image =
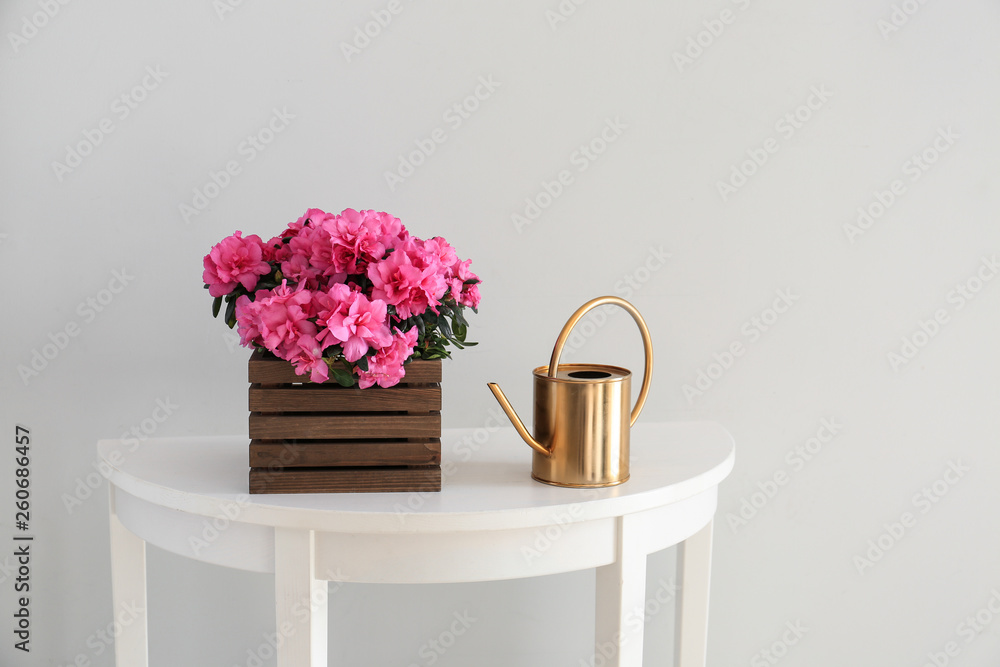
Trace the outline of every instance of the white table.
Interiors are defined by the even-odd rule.
[[[597,568],[595,645],[607,666],[641,666],[645,577],[647,554],[678,544],[679,611],[676,647],[679,667],[701,667],[705,664],[713,515],[716,509],[718,484],[730,473],[735,458],[732,437],[720,426],[705,422],[657,424],[640,422],[632,431],[631,479],[623,485],[599,489],[568,489],[541,484],[530,479],[531,453],[512,428],[497,429],[481,446],[485,430],[445,430],[442,435],[444,481],[441,493],[247,495],[248,441],[245,437],[161,438],[142,442],[105,440],[98,443],[99,456],[109,466],[112,578],[115,609],[141,609],[140,617],[124,628],[116,641],[117,667],[148,667],[145,543],[208,563],[275,574],[277,631],[285,637],[277,653],[279,667],[327,666],[327,582],[432,583],[502,580]]]

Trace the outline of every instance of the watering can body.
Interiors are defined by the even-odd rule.
[[[624,368],[586,364],[561,364],[554,378],[548,376],[548,365],[534,370],[534,439],[547,444],[547,455],[535,450],[533,457],[532,475],[536,480],[555,485],[587,487],[621,484],[629,478],[629,452],[631,373]]]
[[[629,429],[637,418],[646,398],[652,371],[652,353],[650,337],[644,321],[632,305],[616,297],[602,297],[588,302],[571,317],[557,340],[550,364],[534,369],[534,393],[533,434],[529,433],[499,387],[494,382],[488,385],[521,436],[533,449],[532,477],[538,481],[558,486],[579,487],[600,487],[621,484],[629,479]],[[631,395],[631,371],[622,367],[594,364],[558,364],[561,349],[574,325],[591,309],[604,304],[618,305],[629,311],[639,326],[645,347],[646,361],[642,389],[634,407],[630,409]]]

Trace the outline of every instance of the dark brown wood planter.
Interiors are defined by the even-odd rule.
[[[302,381],[308,377],[296,375],[291,364],[259,349],[254,351],[248,363],[250,459],[249,489],[251,494],[441,491],[441,360],[409,362],[402,382],[391,388],[372,387],[365,389],[342,387],[332,380],[321,384]]]

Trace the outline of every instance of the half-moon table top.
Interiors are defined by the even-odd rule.
[[[581,521],[625,515],[682,501],[719,485],[734,466],[734,441],[722,426],[711,422],[639,423],[631,430],[630,479],[619,486],[585,489],[558,487],[537,482],[530,477],[532,452],[512,428],[446,429],[442,432],[442,491],[430,492],[298,494],[248,494],[249,440],[246,436],[212,436],[99,441],[98,450],[111,484],[127,493],[165,508],[207,516],[231,516],[238,507],[238,522],[283,527],[355,533],[428,533],[515,529],[550,525],[568,520]]]

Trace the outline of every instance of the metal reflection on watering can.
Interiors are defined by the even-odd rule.
[[[572,315],[557,338],[549,364],[534,369],[534,436],[530,434],[497,384],[487,384],[520,435],[534,449],[532,478],[548,484],[571,487],[600,487],[621,484],[629,479],[629,434],[643,407],[650,384],[653,361],[651,337],[642,316],[632,304],[617,297],[605,296],[588,301]],[[621,307],[631,315],[640,329],[645,351],[645,365],[643,381],[635,406],[629,409],[631,394],[631,371],[622,367],[593,364],[558,364],[562,350],[574,326],[592,309],[609,304]]]

